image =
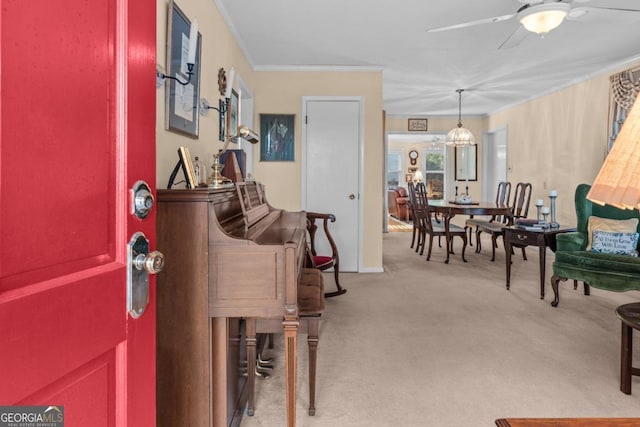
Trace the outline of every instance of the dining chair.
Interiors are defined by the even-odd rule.
[[[417,239],[416,252],[418,252],[418,248],[420,244],[420,222],[417,218],[416,209],[416,203],[415,186],[413,182],[408,182],[407,185],[408,189],[409,201],[408,203],[411,214],[413,226],[412,233],[412,238],[410,248],[413,248],[416,243],[416,237]]]
[[[426,235],[429,235],[429,246],[426,261],[429,261],[432,251],[433,239],[435,236],[439,237],[446,236],[445,221],[438,221],[432,217],[432,213],[429,207],[427,192],[424,183],[420,182],[415,187],[415,192],[417,203],[417,207],[416,212],[421,222],[422,232],[420,256],[422,255],[426,241]],[[454,224],[449,224],[449,240],[445,242],[447,250],[453,253],[453,237],[459,237],[463,240],[462,259],[466,262],[464,256],[467,244],[467,235],[465,229]]]
[[[468,227],[468,233],[469,245],[472,246],[472,234],[474,226],[477,234],[478,225],[484,225],[502,220],[501,216],[494,216],[489,219],[475,218],[473,216],[466,220],[465,225],[465,231]],[[506,205],[509,203],[511,191],[511,183],[506,181],[502,181],[498,184],[495,201],[496,205]],[[477,238],[478,240],[478,235],[476,235],[476,252],[479,252]]]
[[[532,190],[532,184],[520,182],[516,186],[513,199],[511,206],[511,216],[497,220],[491,223],[478,225],[476,231],[476,252],[481,252],[481,244],[480,233],[485,232],[491,235],[492,247],[492,256],[491,261],[495,261],[495,250],[497,247],[497,238],[504,235],[504,227],[512,224],[515,219],[520,218],[526,218],[528,215]],[[526,253],[524,245],[519,247],[522,249],[523,258],[526,260]]]

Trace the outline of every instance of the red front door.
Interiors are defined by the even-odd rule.
[[[130,189],[136,181],[145,180],[155,192],[155,0],[2,0],[0,14],[1,81],[0,107],[0,405],[41,405],[64,406],[65,427],[108,426],[155,426],[155,279],[151,277],[149,306],[137,320],[127,313],[126,275],[127,271],[127,244],[134,232],[143,232],[155,249],[155,210],[144,220],[131,216]]]

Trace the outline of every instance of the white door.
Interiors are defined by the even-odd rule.
[[[483,200],[494,201],[499,182],[503,181],[507,181],[507,128],[502,128],[488,133],[484,145],[484,170],[483,191]]]
[[[340,271],[358,272],[359,250],[359,205],[360,150],[361,140],[361,103],[360,99],[338,100],[333,99],[321,100],[308,98],[303,101],[303,114],[307,115],[303,119],[304,138],[303,143],[303,209],[307,211],[334,214],[337,222],[330,224],[330,230],[338,248],[340,259]],[[330,253],[329,246],[325,246],[317,253]]]

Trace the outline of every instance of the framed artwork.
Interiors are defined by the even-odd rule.
[[[455,181],[477,181],[477,157],[476,153],[477,145],[463,145],[455,147]]]
[[[408,173],[406,174],[405,175],[405,182],[409,182],[413,181],[413,175],[412,173]]]
[[[294,128],[295,115],[291,114],[260,114],[260,161],[294,161],[294,149],[295,145]]]
[[[198,139],[199,117],[198,110],[201,52],[202,36],[198,33],[195,62],[191,79],[187,84],[183,85],[172,79],[167,79],[165,95],[165,129]],[[187,58],[189,47],[189,37],[191,23],[175,3],[170,0],[167,37],[167,62],[166,67],[167,75],[177,78],[184,82],[188,80],[187,67]]]
[[[428,119],[424,118],[409,118],[408,121],[408,130],[411,131],[427,131]]]
[[[239,114],[239,95],[236,91],[232,89],[227,112],[227,122],[226,124],[228,137],[233,137],[237,135],[238,126],[239,126],[238,120]]]

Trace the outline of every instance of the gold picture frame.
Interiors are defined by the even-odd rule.
[[[408,130],[411,131],[427,131],[428,127],[428,119],[424,118],[409,118],[408,121]]]

